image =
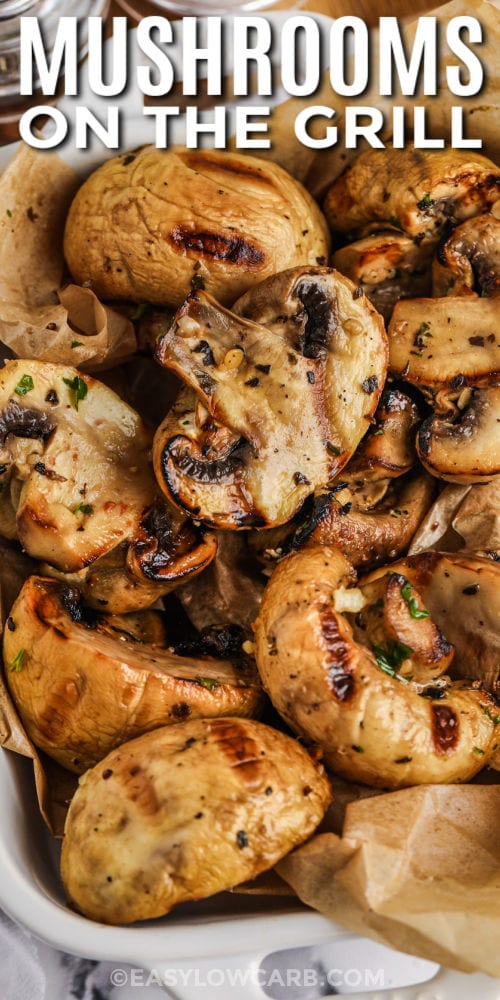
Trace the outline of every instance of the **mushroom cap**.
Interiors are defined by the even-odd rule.
[[[471,295],[494,296],[500,294],[500,219],[490,214],[484,214],[470,219],[453,229],[451,234],[442,240],[433,263],[433,294],[438,297],[452,295]]]
[[[360,154],[332,185],[325,198],[324,211],[333,230],[359,237],[391,224],[413,238],[434,242],[450,220],[461,221],[485,211],[500,198],[500,169],[491,161],[480,154],[448,148],[443,150],[425,151],[407,147],[403,149],[386,148],[382,150],[372,149]]]
[[[252,878],[267,869],[314,832],[331,800],[330,785],[322,769],[294,739],[253,720],[231,718],[191,721],[149,733],[112,752],[102,763],[84,775],[67,814],[61,861],[61,873],[66,892],[77,909],[89,917],[105,923],[120,924],[162,916],[178,903],[203,898]]]
[[[387,229],[363,238],[337,250],[333,255],[332,262],[336,268],[362,288],[364,293],[385,319],[389,320],[395,303],[401,298],[426,296],[431,290],[431,265],[432,245],[424,242],[416,242],[409,237],[393,229]]]
[[[226,528],[277,525],[290,520],[313,489],[326,484],[345,464],[357,446],[377,406],[386,372],[386,342],[382,319],[364,297],[356,294],[355,286],[332,269],[301,267],[279,274],[260,284],[237,303],[235,313],[225,310],[203,292],[192,293],[177,314],[169,330],[158,344],[157,359],[186,382],[192,394],[184,392],[154,437],[154,463],[157,479],[169,498],[206,524]]]
[[[148,637],[141,639],[141,615],[114,617],[90,612],[83,605],[78,591],[56,580],[30,576],[11,609],[10,618],[14,628],[5,630],[3,651],[6,665],[14,663],[22,650],[20,669],[6,670],[9,688],[29,736],[35,744],[69,770],[81,773],[101,759],[113,748],[145,732],[183,719],[232,715],[252,715],[262,704],[262,692],[255,667],[243,656],[236,662],[203,656],[181,656],[151,640],[151,612],[147,612],[142,632]]]
[[[448,553],[432,551],[419,553],[400,560],[389,567],[392,572],[404,574],[418,589],[433,618],[456,648],[453,669],[456,675],[481,681],[490,690],[495,691],[500,671],[500,639],[498,628],[500,617],[500,564],[468,552]],[[379,578],[387,569],[376,569],[359,583],[363,585]]]
[[[495,744],[495,700],[486,692],[465,681],[452,682],[440,676],[448,661],[449,644],[437,628],[429,640],[427,615],[414,618],[410,608],[424,608],[419,594],[410,589],[409,600],[398,604],[386,621],[383,606],[366,608],[377,619],[365,622],[341,609],[353,609],[353,596],[364,600],[363,592],[353,591],[355,572],[339,550],[329,546],[318,546],[286,557],[279,563],[268,584],[255,625],[255,654],[263,684],[277,710],[298,735],[321,746],[327,765],[342,776],[378,787],[393,788],[422,783],[438,783],[470,780],[487,762]],[[423,625],[424,640],[414,644],[417,654],[403,642]],[[430,668],[440,686],[428,686]],[[387,567],[376,572],[386,575]]]
[[[194,277],[202,278],[205,289],[228,305],[250,286],[275,272],[298,264],[313,263],[329,254],[328,226],[317,205],[302,185],[275,163],[235,152],[181,149],[163,151],[149,146],[138,151],[110,159],[87,179],[74,198],[66,222],[64,250],[69,269],[78,283],[91,282],[93,290],[104,298],[121,299],[178,307],[191,290]]]
[[[457,415],[445,416],[430,416],[420,427],[417,440],[417,450],[423,466],[435,476],[447,481],[466,484],[486,482],[500,476],[500,386],[482,389],[472,389],[467,403]]]

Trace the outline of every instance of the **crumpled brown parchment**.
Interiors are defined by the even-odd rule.
[[[356,932],[403,951],[466,972],[481,971],[500,978],[500,785],[433,786],[415,787],[349,803],[342,836],[331,833],[320,834],[277,864],[278,874],[290,884],[302,901]]]
[[[0,178],[0,340],[14,356],[69,364],[90,372],[111,367],[130,357],[137,348],[134,325],[127,317],[101,303],[90,289],[71,284],[63,286],[65,269],[62,247],[65,216],[78,183],[76,176],[57,155],[41,153],[22,145]]]

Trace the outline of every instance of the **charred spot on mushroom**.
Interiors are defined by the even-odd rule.
[[[147,579],[157,581],[173,578],[178,574],[182,575],[182,564],[185,559],[187,572],[189,565],[190,553],[198,548],[203,541],[203,532],[186,519],[179,518],[178,514],[170,508],[159,499],[146,513],[141,522],[137,538],[131,543],[129,557]],[[207,562],[213,557],[207,551]]]
[[[451,752],[456,746],[460,737],[459,719],[456,713],[451,707],[444,705],[437,705],[431,704],[430,708],[431,712],[433,735],[437,753],[445,754]]]
[[[321,615],[321,626],[323,638],[328,654],[328,682],[337,700],[341,702],[349,701],[354,695],[355,691],[355,683],[350,666],[350,651],[345,639],[340,633],[336,616],[331,613],[330,609],[325,608]]]
[[[171,230],[170,239],[175,247],[182,251],[194,252],[201,257],[205,257],[220,261],[224,261],[249,268],[261,266],[265,260],[264,252],[240,235],[224,236],[219,233],[198,231],[178,224]]]

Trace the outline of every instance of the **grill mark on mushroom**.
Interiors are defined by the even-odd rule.
[[[127,757],[118,760],[118,767],[115,763],[114,776],[123,788],[127,798],[136,805],[139,812],[145,816],[153,816],[159,811],[160,805],[155,790],[153,780],[145,770],[137,764],[133,756]]]
[[[456,746],[459,740],[460,730],[458,717],[454,710],[448,706],[439,704],[431,704],[430,708],[431,712],[433,739],[438,753],[443,754],[450,753]]]
[[[219,719],[212,722],[211,732],[216,744],[222,751],[232,768],[237,768],[243,783],[248,787],[256,787],[261,782],[261,764],[258,746],[253,738],[249,736],[245,726],[240,726],[236,720],[229,720]]]
[[[355,693],[355,683],[350,668],[350,653],[348,645],[339,631],[337,619],[327,606],[320,615],[321,628],[324,642],[329,656],[328,667],[328,683],[338,701],[343,702],[349,701]]]
[[[220,233],[198,231],[178,224],[172,230],[169,237],[170,242],[180,251],[193,251],[198,255],[219,261],[223,261],[247,268],[259,267],[265,263],[265,253],[240,235],[225,236]]]

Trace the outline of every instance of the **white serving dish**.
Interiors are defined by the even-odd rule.
[[[171,996],[183,1000],[253,1000],[262,1000],[268,995],[259,985],[265,978],[261,964],[270,955],[290,949],[287,956],[276,957],[276,968],[298,970],[319,964],[334,972],[335,992],[379,1000],[500,1000],[500,982],[481,975],[468,976],[441,969],[438,965],[393,951],[356,935],[290,898],[223,894],[205,902],[182,905],[165,918],[126,928],[103,926],[78,915],[68,907],[58,875],[58,843],[49,835],[38,810],[31,761],[5,750],[0,755],[0,797],[2,820],[0,827],[0,907],[40,939],[55,948],[84,957],[154,970],[155,981],[164,980]],[[131,87],[122,98],[112,99],[128,112],[122,136],[122,151],[154,141],[153,122],[142,116],[142,95]],[[86,151],[77,151],[69,142],[56,152],[83,177],[116,151],[107,151],[98,143]],[[108,103],[85,88],[77,98],[63,98],[58,105],[70,119],[76,104],[86,104],[98,117]],[[0,170],[8,163],[17,146],[0,147]],[[278,26],[288,13],[267,11],[265,16]],[[264,103],[280,104],[287,96],[280,90]],[[317,1000],[313,987],[304,985],[303,1000]],[[353,985],[356,970],[364,985],[358,990]],[[319,14],[314,17],[325,26],[331,20]],[[374,982],[379,984],[375,992],[368,987]],[[210,982],[210,971],[219,973]],[[174,127],[181,131],[182,121]],[[318,995],[326,995],[324,987]]]

